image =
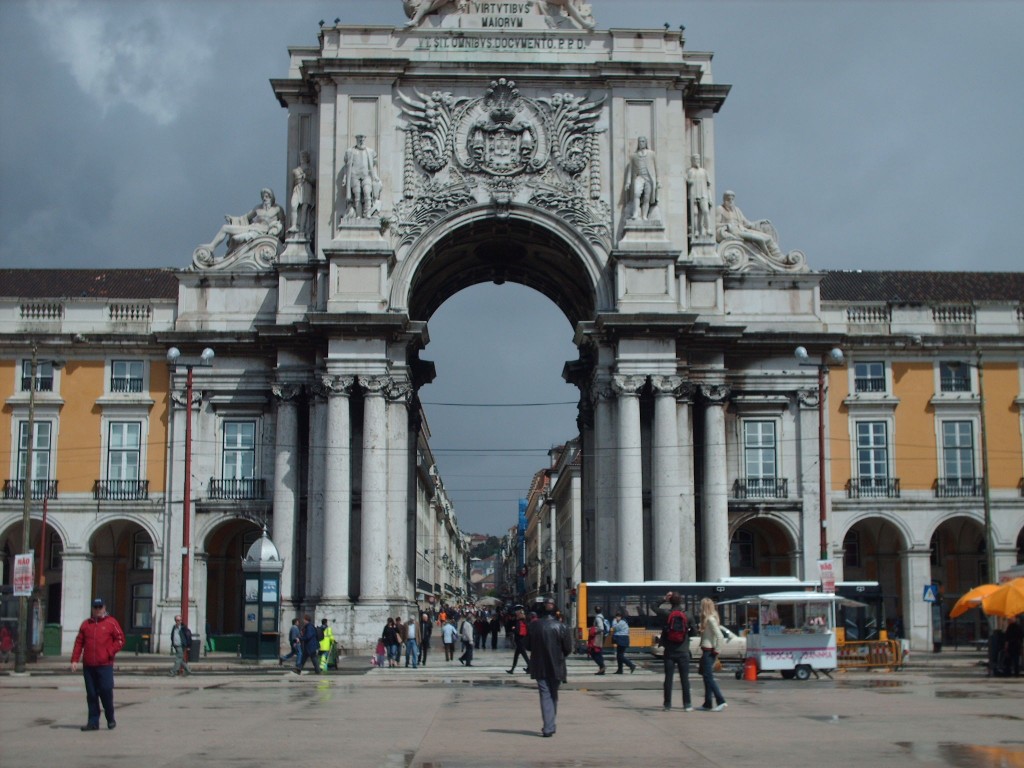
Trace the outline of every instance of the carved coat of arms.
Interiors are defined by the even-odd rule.
[[[492,81],[483,97],[456,96],[448,92],[396,96],[407,123],[404,204],[397,210],[408,235],[462,205],[490,201],[503,209],[513,200],[546,208],[577,222],[590,239],[604,240],[611,214],[597,197],[600,184],[600,163],[596,153],[598,128],[604,97],[595,100],[566,93],[537,98],[522,96],[514,81],[503,78]]]

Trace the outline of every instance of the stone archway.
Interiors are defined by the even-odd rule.
[[[158,597],[156,573],[158,552],[152,535],[140,523],[130,520],[114,520],[105,523],[95,530],[89,540],[89,549],[91,553],[91,589],[86,585],[86,599],[90,596],[102,597],[106,602],[108,612],[119,620],[126,634],[126,650],[155,650],[159,647],[152,636]]]
[[[243,584],[243,574],[241,563],[249,548],[261,535],[260,527],[249,520],[231,519],[218,525],[205,536],[204,547],[206,554],[205,622],[207,626],[193,631],[201,634],[208,641],[212,638],[215,643],[218,636],[241,634],[243,626],[242,606]]]
[[[988,635],[988,623],[978,611],[971,611],[955,620],[949,618],[949,613],[958,598],[972,588],[988,581],[984,528],[976,519],[962,515],[945,519],[937,526],[930,539],[932,581],[939,584],[939,592],[942,601],[941,614],[943,618],[942,642],[956,646],[986,639]]]
[[[730,575],[741,577],[759,577],[796,576],[794,557],[796,542],[790,531],[777,521],[764,517],[751,517],[736,527],[732,534],[730,545]]]
[[[843,581],[877,581],[881,588],[887,627],[891,636],[905,636],[904,617],[910,614],[904,598],[915,599],[904,594],[904,565],[902,561],[906,547],[905,535],[896,525],[882,517],[861,518],[845,532],[843,539]]]

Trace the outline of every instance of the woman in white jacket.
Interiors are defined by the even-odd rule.
[[[700,646],[701,650],[701,658],[699,664],[700,673],[704,683],[704,701],[702,709],[708,711],[721,711],[726,708],[727,704],[714,676],[714,669],[718,654],[722,636],[720,626],[720,620],[714,601],[709,598],[704,598],[701,602]],[[714,706],[711,702],[714,697]]]

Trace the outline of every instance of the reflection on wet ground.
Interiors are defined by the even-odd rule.
[[[960,768],[1024,768],[1024,746],[1017,746],[1015,741],[1012,746],[992,745],[981,745],[946,743],[932,744],[919,744],[911,742],[903,742],[896,744],[912,759],[923,762],[932,762],[939,761],[943,764]]]

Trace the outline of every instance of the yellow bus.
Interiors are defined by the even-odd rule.
[[[650,650],[655,647],[662,631],[663,615],[658,612],[666,594],[671,591],[681,594],[683,609],[691,620],[691,627],[697,627],[700,600],[707,596],[717,603],[757,594],[772,592],[815,591],[821,587],[817,581],[805,581],[792,577],[734,577],[715,582],[694,582],[682,583],[659,581],[629,582],[582,582],[575,588],[575,604],[572,616],[578,650],[586,644],[586,630],[593,622],[596,607],[601,607],[603,616],[609,620],[619,611],[630,626],[630,648]],[[836,593],[867,604],[868,608],[845,608],[837,619],[837,626],[844,628],[844,634],[847,640],[878,640],[885,627],[881,589],[877,582],[841,582],[836,584]],[[737,634],[743,634],[742,615],[735,605],[719,606],[723,626]]]

